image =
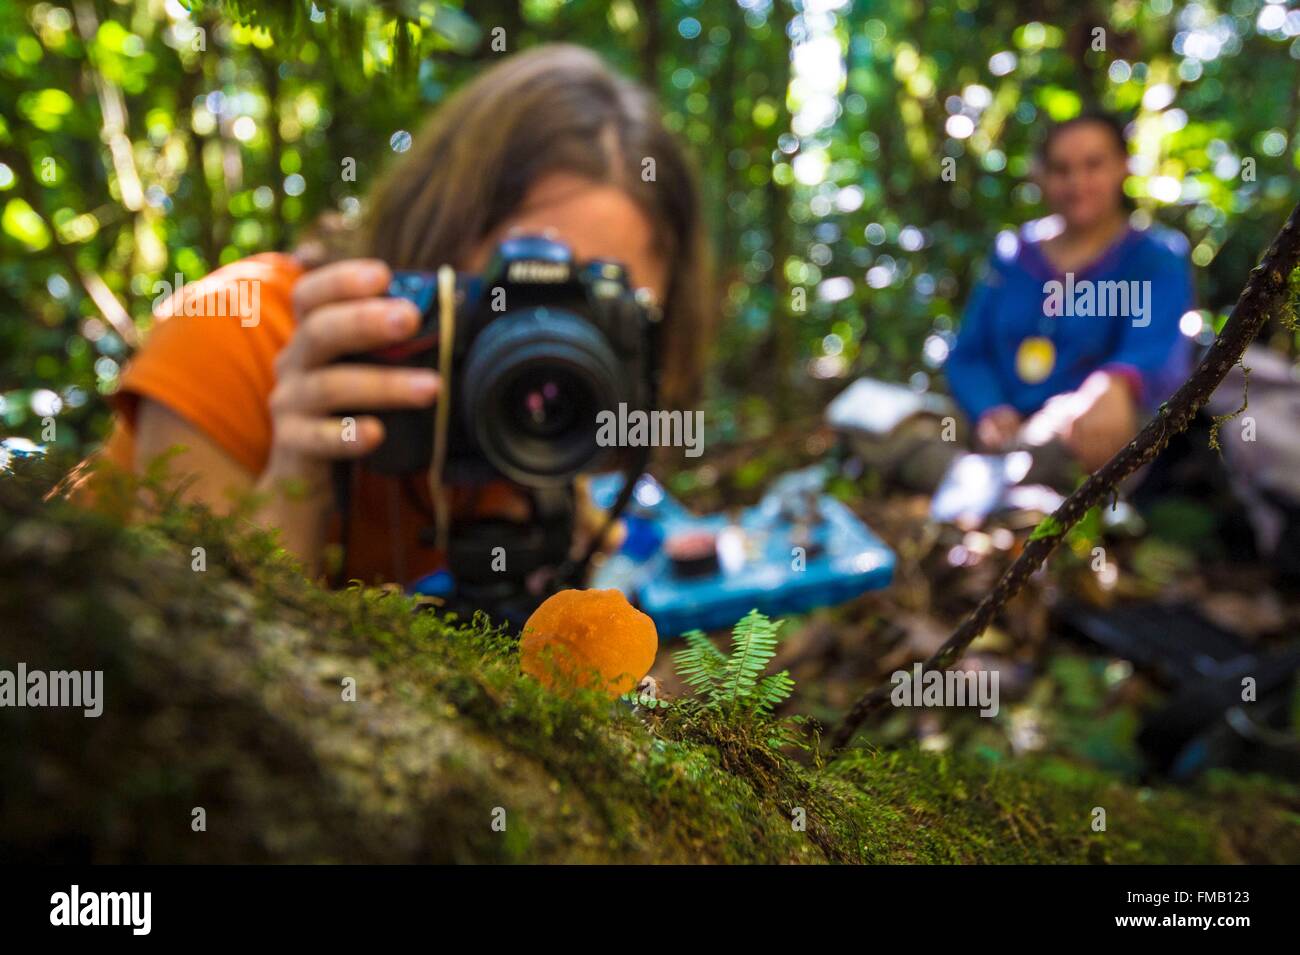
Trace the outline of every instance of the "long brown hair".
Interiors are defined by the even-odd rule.
[[[400,269],[433,269],[445,263],[457,264],[519,208],[530,186],[544,174],[563,171],[622,189],[638,204],[653,225],[657,250],[668,267],[668,287],[664,303],[662,405],[681,408],[697,400],[711,327],[708,305],[709,266],[701,221],[699,192],[693,169],[679,144],[664,126],[649,92],[615,72],[591,51],[574,45],[546,45],[509,57],[476,77],[436,110],[409,149],[373,191],[362,236],[362,250]]]

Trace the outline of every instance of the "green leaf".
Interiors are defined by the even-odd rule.
[[[783,671],[763,678],[758,684],[754,694],[756,707],[760,712],[768,713],[789,697],[793,690],[795,682],[789,675],[788,671]]]
[[[38,215],[27,202],[20,198],[14,198],[7,203],[0,218],[0,229],[33,251],[39,251],[50,245],[50,233]]]
[[[1053,516],[1049,515],[1042,520],[1034,529],[1031,533],[1029,540],[1038,540],[1061,535],[1064,531],[1063,526]]]
[[[721,697],[725,702],[736,703],[751,697],[759,677],[776,652],[777,644],[776,632],[777,626],[756,610],[752,611],[735,625],[733,632],[731,653],[728,657],[720,688]]]
[[[795,681],[785,672],[763,677],[763,672],[777,651],[779,624],[754,609],[733,627],[730,653],[723,654],[700,630],[683,635],[686,646],[672,655],[678,674],[710,707],[723,708],[741,707],[749,712],[768,713],[790,695]]]
[[[727,658],[702,632],[695,630],[682,635],[687,647],[673,653],[673,659],[677,673],[695,692],[708,695],[716,682],[723,674]]]
[[[73,112],[76,104],[70,95],[63,90],[51,88],[32,93],[25,94],[19,98],[19,109],[32,125],[44,131],[51,131],[59,129],[67,116]]]

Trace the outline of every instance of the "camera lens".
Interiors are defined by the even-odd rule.
[[[621,367],[607,340],[596,327],[571,312],[550,308],[534,308],[508,314],[488,325],[475,341],[464,363],[459,391],[462,422],[489,463],[509,479],[528,486],[544,487],[562,484],[593,465],[605,450],[596,443],[598,413],[628,399]]]
[[[541,438],[553,438],[570,430],[580,418],[579,407],[586,395],[583,384],[576,376],[564,369],[533,368],[526,371],[508,388],[506,402],[507,414],[514,418],[520,431]]]

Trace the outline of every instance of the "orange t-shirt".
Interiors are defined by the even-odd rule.
[[[103,454],[111,461],[129,470],[134,466],[135,414],[142,396],[161,403],[199,428],[254,477],[264,470],[272,447],[272,423],[267,402],[275,383],[274,360],[295,331],[290,293],[304,269],[292,256],[270,253],[252,256],[219,269],[200,282],[189,283],[160,309],[156,323],[142,348],[131,358],[113,401],[118,420]],[[442,553],[420,541],[421,531],[431,524],[427,481],[420,477],[406,483],[359,468],[355,471],[345,577],[370,582],[393,581],[406,584],[443,566]],[[470,506],[483,515],[506,512],[508,488],[491,484],[485,488],[453,495],[452,508]]]

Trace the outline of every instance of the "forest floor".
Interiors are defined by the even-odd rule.
[[[1135,782],[1152,775],[1136,739],[1145,717],[1170,699],[1168,667],[1137,666],[1082,637],[1079,617],[1133,605],[1171,626],[1203,626],[1219,630],[1251,652],[1267,654],[1293,647],[1300,628],[1300,592],[1279,584],[1272,567],[1240,554],[1240,514],[1224,515],[1220,498],[1199,486],[1190,495],[1163,495],[1140,513],[1125,502],[1108,514],[1093,511],[963,658],[963,668],[997,670],[1005,707],[995,720],[957,709],[897,710],[866,728],[861,737],[883,747],[914,740],[926,750],[959,752],[999,761],[1029,754],[1058,757]],[[789,669],[797,684],[787,708],[833,725],[861,694],[933,654],[1014,561],[1043,511],[999,513],[980,526],[961,528],[929,519],[929,497],[884,487],[849,460],[842,471],[855,475],[851,480],[832,473],[827,489],[851,507],[894,551],[898,560],[892,584],[848,604],[786,621],[775,667]],[[779,472],[826,460],[834,446],[834,435],[814,421],[710,459],[711,465],[679,475],[669,484],[699,512],[752,503]],[[1300,753],[1300,691],[1290,702],[1291,747]],[[655,674],[670,690],[678,686],[662,657]],[[1140,640],[1147,634],[1129,625],[1130,636]],[[1248,754],[1237,762],[1253,769]]]
[[[133,525],[47,497],[50,476],[25,469],[0,482],[0,660],[54,669],[101,669],[107,696],[102,717],[46,708],[0,708],[0,777],[6,780],[0,817],[0,859],[117,861],[1295,862],[1300,859],[1300,790],[1267,776],[1212,772],[1188,787],[1152,785],[1038,747],[1008,760],[996,746],[867,745],[827,764],[802,721],[711,708],[683,693],[663,709],[647,710],[585,694],[554,696],[520,671],[515,640],[482,620],[448,621],[401,594],[375,588],[327,592],[310,584],[267,535],[242,531],[236,521],[178,505],[154,487],[154,517]],[[791,708],[830,707],[872,680],[861,652],[817,650],[862,633],[900,653],[912,633],[878,597],[827,618],[794,623],[785,653],[796,673],[812,673]],[[916,586],[905,567],[894,601]],[[195,570],[195,547],[203,547],[204,570]],[[881,618],[871,631],[853,622]]]

